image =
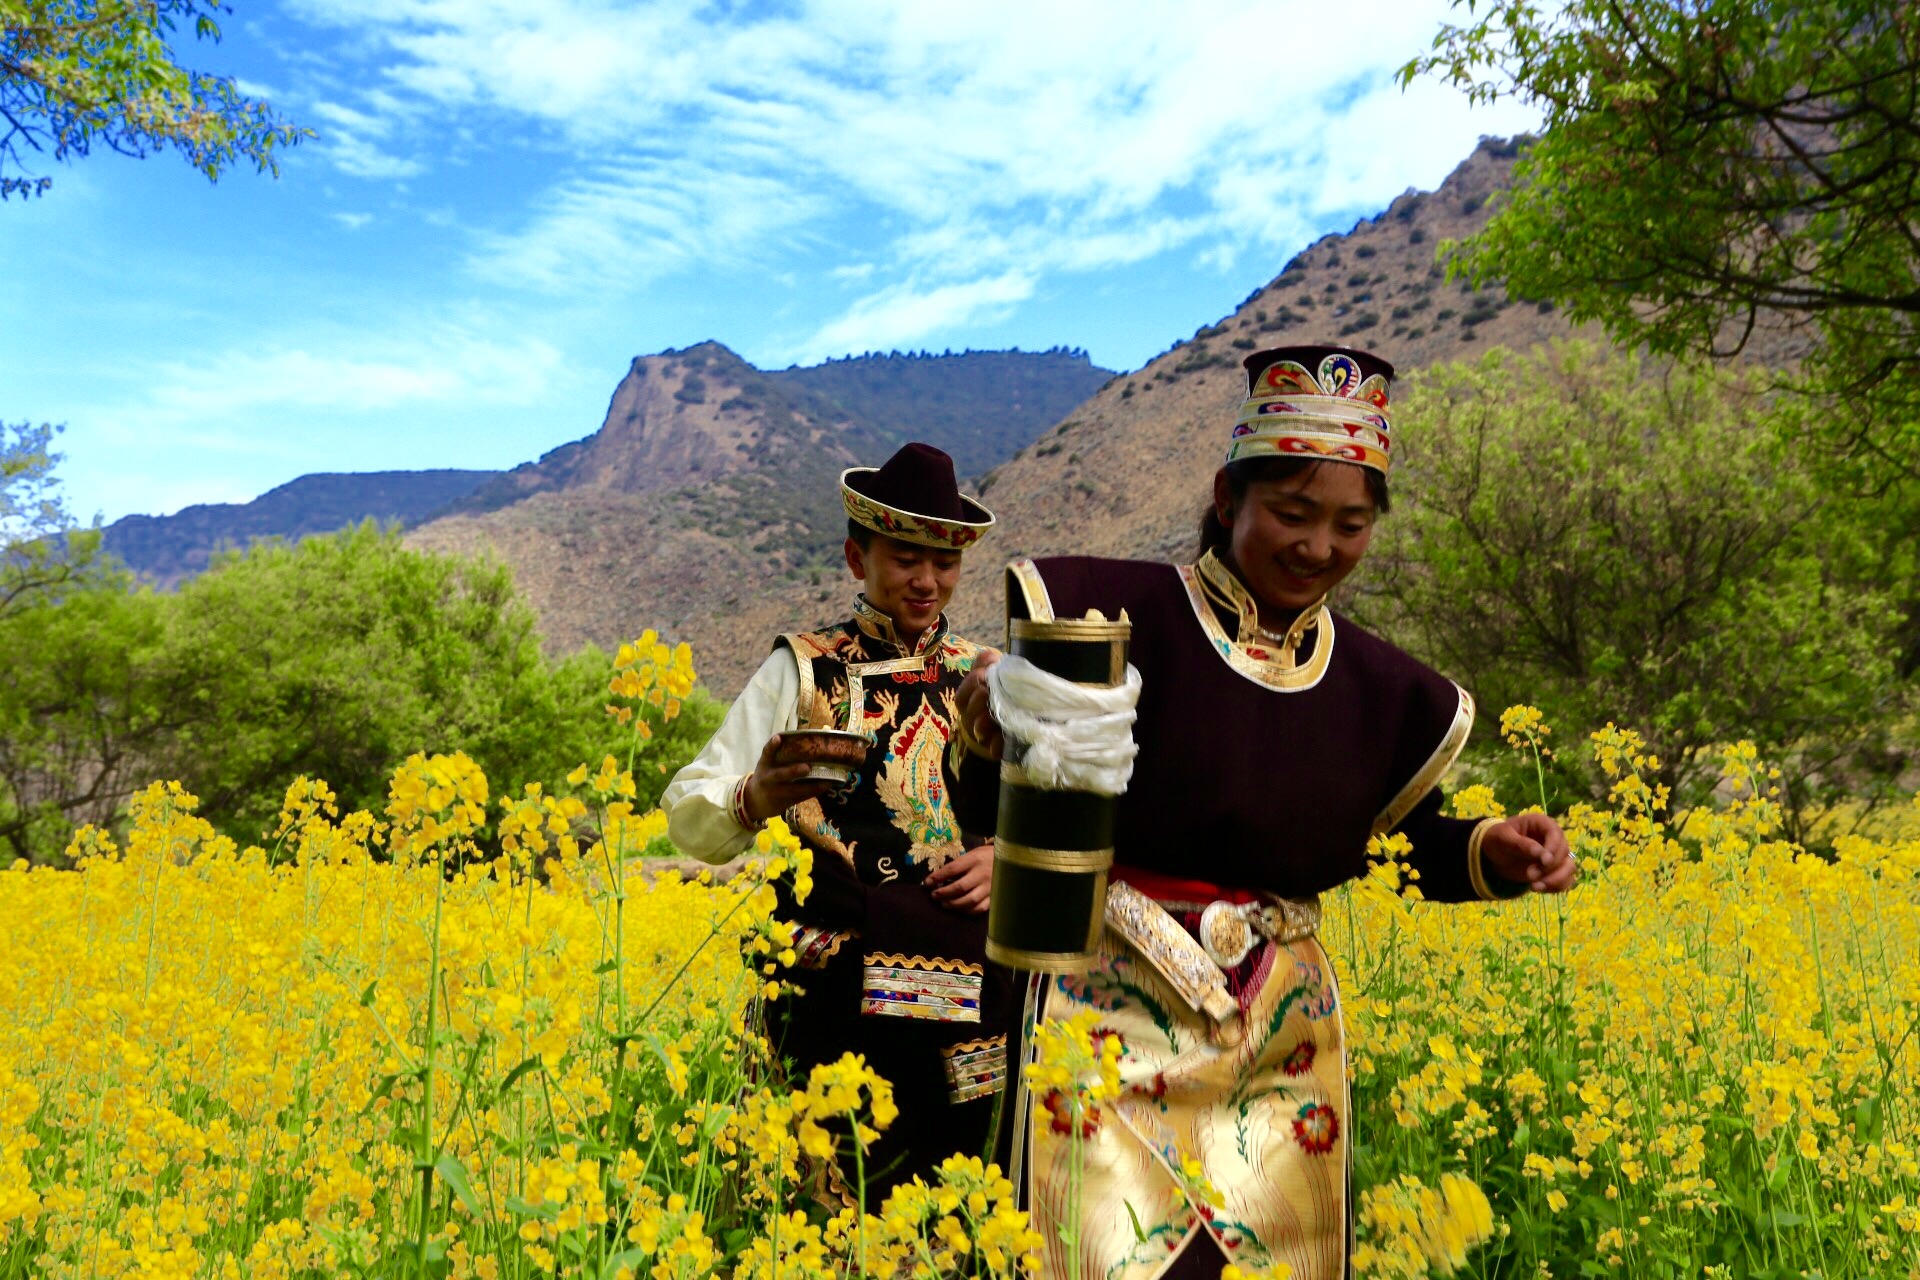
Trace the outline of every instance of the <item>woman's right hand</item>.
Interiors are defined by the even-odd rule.
[[[778,756],[784,735],[774,734],[765,744],[755,768],[748,778],[743,799],[747,815],[756,824],[783,813],[794,806],[823,795],[836,785],[831,781],[806,777],[812,766],[808,762],[780,763]]]
[[[982,649],[959,687],[957,698],[962,733],[975,751],[997,761],[1001,758],[1004,744],[1001,730],[991,711],[987,672],[1003,656],[994,649]]]

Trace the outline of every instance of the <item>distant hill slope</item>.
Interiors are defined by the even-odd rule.
[[[243,547],[258,537],[282,537],[294,540],[311,534],[329,532],[372,518],[385,522],[414,523],[498,474],[490,471],[434,470],[341,474],[319,473],[302,476],[247,503],[194,505],[168,516],[131,515],[104,527],[104,548],[143,576],[165,587],[205,569],[213,552],[224,547]]]
[[[778,381],[715,341],[635,359],[615,390],[600,430],[498,476],[437,514],[476,517],[512,508],[539,494],[563,494],[570,500],[677,493],[695,518],[719,521],[733,534],[795,522],[812,532],[831,516],[826,506],[798,483],[801,477],[833,474],[889,447],[884,429],[824,397]],[[782,503],[779,521],[760,519],[768,505],[757,491],[775,477],[792,487],[797,506]]]
[[[860,357],[817,369],[762,373],[717,342],[635,360],[614,394],[601,430],[489,482],[409,534],[414,545],[467,552],[490,550],[515,568],[521,588],[540,612],[549,646],[564,650],[588,641],[609,645],[651,626],[698,643],[697,658],[717,688],[730,695],[763,653],[770,625],[789,630],[819,609],[805,599],[837,595],[838,549],[845,533],[837,476],[850,465],[878,465],[906,438],[928,440],[958,457],[1002,458],[1052,424],[1060,409],[1111,378],[1078,353],[985,353],[932,357]],[[928,397],[947,403],[938,413],[914,412]]]
[[[1477,358],[1497,346],[1523,351],[1576,331],[1551,305],[1514,298],[1498,287],[1475,291],[1462,282],[1448,283],[1435,255],[1438,244],[1470,236],[1490,217],[1489,199],[1510,186],[1519,140],[1486,139],[1433,193],[1408,192],[1345,234],[1328,235],[1298,254],[1274,280],[1248,297],[1234,312],[1096,394],[1038,440],[981,480],[981,496],[1002,518],[986,556],[995,565],[1020,557],[1070,553],[1186,562],[1196,552],[1199,521],[1246,386],[1242,360],[1250,351],[1288,344],[1330,344],[1371,349],[1396,365],[1395,409],[1402,428],[1419,418],[1419,370],[1443,362]],[[952,610],[957,628],[983,642],[999,643],[1004,630],[1000,575],[976,572]],[[1744,357],[1764,366],[1788,364],[1805,353],[1805,338],[1768,325],[1753,336]],[[1596,325],[1579,336],[1605,342]]]
[[[1110,380],[1113,372],[1093,366],[1083,351],[1059,348],[1046,352],[985,351],[943,355],[890,353],[865,355],[772,373],[768,377],[819,394],[865,419],[897,440],[916,439],[936,444],[951,453],[961,476],[976,476],[1004,461]]]
[[[831,481],[844,466],[879,462],[906,437],[931,440],[954,453],[964,475],[1001,463],[1112,375],[1091,365],[1082,352],[970,352],[960,355],[870,355],[770,373],[757,370],[722,345],[710,341],[680,352],[637,358],[616,389],[601,430],[508,472],[400,472],[304,476],[249,503],[196,506],[166,517],[131,516],[107,526],[106,545],[138,572],[164,586],[204,569],[213,550],[271,536],[295,539],[376,518],[412,527],[442,515],[478,516],[544,493],[567,493],[571,501],[684,490],[671,504],[681,518],[800,555],[817,554],[833,540],[840,516]],[[783,497],[770,506],[763,491],[776,478]]]
[[[1367,348],[1392,361],[1401,380],[1430,364],[1477,356],[1494,345],[1524,349],[1572,330],[1552,308],[1514,300],[1498,287],[1477,292],[1446,281],[1435,255],[1440,242],[1469,235],[1489,217],[1488,199],[1510,184],[1516,144],[1485,139],[1432,193],[1408,192],[1345,234],[1329,234],[1295,256],[1279,275],[1226,316],[1090,398],[1052,430],[983,479],[983,499],[1002,513],[993,559],[1068,553],[1183,561],[1193,555],[1199,517],[1225,449],[1226,433],[1246,389],[1242,360],[1249,351],[1280,345],[1318,343]],[[996,641],[1002,630],[1001,583],[983,574],[954,609],[956,624],[982,640]],[[1404,380],[1394,394],[1402,415],[1413,410]]]

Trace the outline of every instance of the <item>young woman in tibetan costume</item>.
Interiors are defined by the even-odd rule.
[[[958,688],[981,650],[949,630],[943,612],[960,576],[962,555],[994,522],[988,510],[958,493],[951,458],[928,445],[908,444],[881,468],[853,468],[841,478],[849,524],[846,562],[863,587],[850,618],[816,631],[781,636],[702,753],[676,775],[664,794],[671,838],[683,852],[717,864],[746,852],[766,819],[779,813],[814,853],[814,888],[804,905],[783,900],[782,918],[801,924],[794,994],[776,1004],[774,1033],[803,1080],[808,1069],[855,1051],[893,1085],[898,1115],[863,1161],[869,1208],[898,1181],[932,1174],[944,1157],[984,1151],[1006,1069],[1007,983],[985,965],[985,917],[992,867],[991,848],[964,835],[951,807]],[[867,733],[874,742],[852,780],[840,785],[810,779],[808,762],[787,760],[782,735],[811,728]],[[856,1167],[845,1149],[819,1189],[828,1200],[849,1200]]]
[[[1577,872],[1561,830],[1544,814],[1478,822],[1443,817],[1437,783],[1465,744],[1475,709],[1466,691],[1326,607],[1326,596],[1357,564],[1387,503],[1389,364],[1365,352],[1319,347],[1271,350],[1248,357],[1249,385],[1203,525],[1201,556],[1189,566],[1062,556],[1010,567],[1009,606],[1016,616],[1129,618],[1132,662],[1142,675],[1133,777],[1119,803],[1105,936],[1090,972],[1032,982],[1039,1017],[1066,1018],[1088,1008],[1123,1039],[1122,1094],[1084,1143],[1075,1260],[1055,1229],[1070,1204],[1070,1142],[1042,1096],[1009,1108],[1017,1177],[1049,1246],[1049,1273],[1127,1280],[1216,1276],[1229,1259],[1246,1270],[1288,1264],[1297,1280],[1336,1280],[1348,1273],[1350,1117],[1340,999],[1334,969],[1315,938],[1319,894],[1366,873],[1368,838],[1395,830],[1409,837],[1421,894],[1442,902],[1564,891]],[[962,690],[962,721],[977,750],[997,756],[1000,733],[989,712],[984,660]],[[1196,1209],[1182,1194],[1176,1152],[1197,1157],[1225,1204]],[[970,770],[961,812],[991,803]]]

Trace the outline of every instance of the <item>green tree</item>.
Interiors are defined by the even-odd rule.
[[[133,157],[173,149],[211,180],[242,160],[277,173],[275,149],[297,143],[307,132],[282,120],[264,103],[244,96],[231,78],[200,73],[179,65],[170,41],[185,28],[198,39],[219,39],[216,16],[230,10],[218,0],[0,0],[0,198],[44,194],[52,179],[21,175],[23,151],[44,154],[57,161],[88,154],[96,145]]]
[[[96,529],[76,529],[60,498],[53,470],[62,456],[50,449],[56,426],[0,423],[0,619],[85,574],[96,561],[101,536]]]
[[[464,750],[483,766],[498,794],[535,781],[554,787],[575,765],[612,755],[626,765],[634,733],[606,716],[611,659],[592,648],[556,662],[543,657],[533,615],[497,562],[414,551],[370,523],[340,534],[230,553],[174,594],[155,594],[119,572],[98,572],[73,589],[0,620],[0,831],[12,854],[42,861],[56,854],[77,822],[109,823],[133,791],[157,778],[177,778],[202,798],[205,814],[237,841],[257,842],[272,824],[288,784],[300,774],[325,778],[348,805],[379,809],[392,768],[414,750]],[[670,773],[693,754],[719,721],[719,707],[698,690],[676,719],[663,725],[652,708],[654,737],[635,766],[639,804],[654,804]]]
[[[1887,782],[1905,756],[1890,736],[1911,699],[1895,671],[1888,639],[1899,615],[1874,582],[1876,507],[1824,492],[1792,437],[1811,429],[1797,402],[1771,402],[1731,371],[1687,363],[1650,375],[1637,360],[1573,341],[1521,357],[1498,349],[1474,364],[1438,365],[1413,379],[1396,458],[1396,481],[1408,499],[1381,527],[1371,590],[1358,609],[1470,686],[1488,709],[1533,702],[1565,729],[1584,731],[1611,721],[1647,733],[1662,757],[1662,779],[1690,800],[1712,779],[1714,745],[1748,737],[1788,767],[1785,796],[1798,817],[1829,795]]]
[[[465,749],[499,788],[555,779],[578,762],[557,760],[544,740],[564,721],[584,712],[574,688],[553,679],[540,650],[535,616],[515,592],[508,569],[494,562],[416,552],[369,522],[354,530],[289,545],[262,541],[244,553],[230,553],[180,588],[167,611],[167,642],[157,677],[168,700],[192,707],[171,737],[156,776],[179,777],[225,827],[255,839],[279,808],[280,790],[299,773],[326,778],[351,805],[379,808],[391,768],[413,751]]]
[[[1909,0],[1581,0],[1545,8],[1522,0],[1454,0],[1474,21],[1442,27],[1430,54],[1406,65],[1401,77],[1435,74],[1483,102],[1511,94],[1543,111],[1546,130],[1517,163],[1515,184],[1483,231],[1459,247],[1453,266],[1475,280],[1499,280],[1518,295],[1554,300],[1576,321],[1600,320],[1618,342],[1667,354],[1734,354],[1770,324],[1809,330],[1819,343],[1799,385],[1828,403],[1827,426],[1877,470],[1920,479],[1920,146],[1920,6]]]
[[[129,575],[95,572],[52,599],[44,595],[0,618],[0,794],[0,857],[45,861],[59,853],[77,824],[110,824],[133,791],[153,780],[150,763],[164,752],[169,732],[186,709],[166,702],[153,674],[164,637],[164,599],[135,588]]]

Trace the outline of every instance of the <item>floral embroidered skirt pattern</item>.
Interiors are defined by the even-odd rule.
[[[1245,1034],[1233,1048],[1210,1043],[1206,1021],[1179,999],[1161,977],[1109,931],[1089,973],[1042,980],[1039,1017],[1065,1019],[1091,1008],[1100,1012],[1096,1033],[1120,1035],[1122,1094],[1082,1140],[1080,1192],[1074,1214],[1072,1135],[1042,1095],[1028,1101],[1032,1139],[1022,1161],[1027,1200],[1046,1239],[1046,1275],[1090,1280],[1157,1280],[1196,1246],[1247,1269],[1289,1264],[1295,1280],[1337,1280],[1346,1274],[1349,1245],[1347,1090],[1343,1029],[1333,968],[1316,939],[1263,944],[1228,976],[1240,1003]],[[1194,1159],[1224,1202],[1215,1207],[1190,1194],[1185,1160]],[[1053,1226],[1078,1218],[1077,1261]],[[1182,1276],[1195,1272],[1196,1255],[1177,1267]]]

